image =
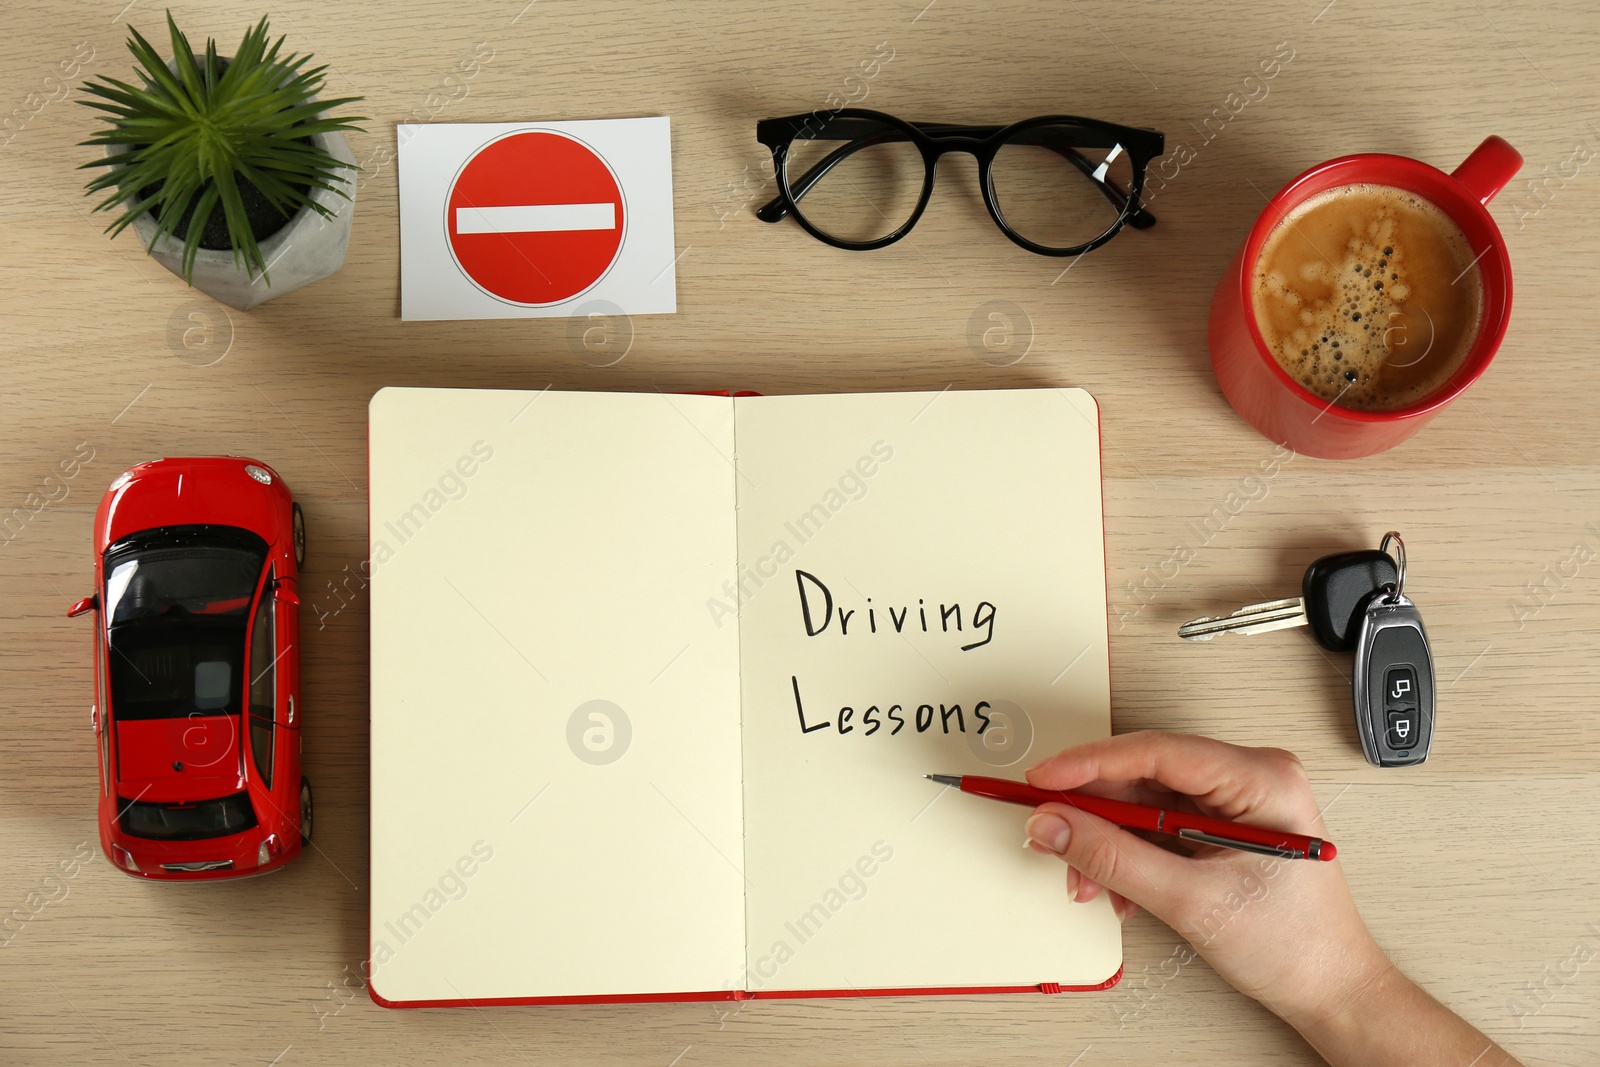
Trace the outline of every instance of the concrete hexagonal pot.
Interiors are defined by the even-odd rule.
[[[233,250],[198,249],[195,257],[191,285],[234,309],[245,310],[338,272],[344,263],[353,218],[355,193],[354,170],[341,170],[342,187],[350,199],[325,189],[313,189],[309,199],[330,209],[333,217],[324,217],[306,204],[281,228],[258,243],[272,284],[235,260]],[[150,256],[181,279],[183,242],[167,234],[150,247],[158,225],[149,215],[139,217],[131,226],[144,248],[150,248]],[[337,160],[354,165],[355,157],[342,133],[334,132],[314,136],[314,143]],[[107,155],[115,155],[128,149],[116,145]]]

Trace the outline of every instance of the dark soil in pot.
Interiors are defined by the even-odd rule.
[[[237,174],[235,178],[252,232],[258,244],[282,228],[291,217],[276,209],[254,184]],[[230,250],[233,246],[230,238],[223,206],[218,200],[205,224],[199,240],[199,247],[214,250]],[[198,194],[182,214],[174,231],[174,237],[180,241],[185,241],[192,223]],[[141,199],[147,199],[161,188],[162,183],[156,182],[140,190]],[[301,193],[309,193],[309,185],[299,185]]]

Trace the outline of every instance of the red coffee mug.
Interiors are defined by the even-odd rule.
[[[1359,154],[1334,159],[1309,169],[1290,182],[1267,204],[1217,285],[1209,319],[1209,348],[1216,376],[1233,409],[1267,438],[1310,456],[1341,459],[1382,453],[1410,437],[1485,371],[1505,334],[1512,301],[1512,281],[1506,243],[1485,206],[1522,166],[1522,156],[1504,139],[1491,135],[1451,175],[1411,158],[1384,154]],[[1465,234],[1478,265],[1484,289],[1480,330],[1461,367],[1440,389],[1412,404],[1392,411],[1370,412],[1341,407],[1311,393],[1284,370],[1267,347],[1253,313],[1254,266],[1269,234],[1292,209],[1327,189],[1350,184],[1380,184],[1410,191],[1442,209]]]

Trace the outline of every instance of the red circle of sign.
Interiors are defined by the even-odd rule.
[[[446,202],[446,230],[451,251],[459,268],[477,287],[495,298],[522,305],[543,306],[571,299],[592,287],[609,271],[621,249],[626,219],[621,185],[605,160],[583,142],[564,134],[547,131],[523,131],[505,135],[480,148],[465,163],[453,181]],[[615,225],[609,229],[458,233],[458,209],[612,203]]]

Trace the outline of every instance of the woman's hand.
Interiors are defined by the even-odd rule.
[[[1192,846],[1161,834],[1162,845],[1064,803],[1043,804],[1026,823],[1031,847],[1066,860],[1068,893],[1081,903],[1108,891],[1121,918],[1142,906],[1187,939],[1221,976],[1297,1028],[1330,1062],[1371,1064],[1475,1061],[1481,1067],[1515,1061],[1401,975],[1371,936],[1357,909],[1338,862],[1284,859],[1216,846]],[[1028,769],[1027,780],[1038,788],[1081,791],[1318,837],[1327,837],[1307,776],[1295,755],[1278,749],[1242,747],[1193,735],[1141,731],[1071,748]],[[1386,1024],[1390,1012],[1406,1014]]]

